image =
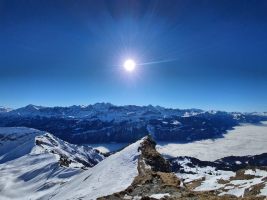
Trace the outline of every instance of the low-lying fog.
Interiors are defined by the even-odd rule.
[[[183,144],[171,143],[160,143],[156,146],[159,152],[164,155],[176,157],[177,156],[189,156],[197,158],[201,160],[212,161],[224,157],[233,155],[237,156],[254,155],[263,153],[267,153],[267,122],[263,122],[263,125],[256,125],[246,124],[236,127],[223,136],[225,137],[213,140],[209,139],[190,143]]]

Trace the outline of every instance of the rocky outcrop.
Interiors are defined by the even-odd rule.
[[[98,198],[98,200],[154,200],[158,199],[165,200],[235,200],[239,199],[248,200],[264,200],[265,197],[256,197],[256,195],[250,195],[244,198],[239,198],[232,195],[228,195],[220,196],[215,191],[203,192],[195,192],[190,190],[175,174],[171,172],[171,167],[170,163],[166,160],[157,152],[155,148],[156,144],[151,137],[147,136],[144,140],[139,148],[140,154],[138,161],[138,174],[135,178],[131,185],[123,191],[104,197]],[[260,184],[256,189],[263,189]]]
[[[132,199],[136,197],[148,197],[153,194],[161,192],[170,193],[175,193],[178,189],[182,190],[181,185],[181,181],[174,175],[176,174],[171,173],[171,168],[170,163],[166,160],[157,152],[155,148],[156,144],[149,135],[143,141],[139,148],[140,154],[138,161],[138,176],[134,180],[130,186],[124,191],[108,196],[99,198],[99,200],[105,200],[110,199],[108,200],[123,199]]]
[[[139,149],[140,152],[141,150],[141,154],[139,160],[139,173],[142,174],[142,169],[147,169],[147,167],[151,168],[151,171],[158,172],[171,172],[171,166],[169,162],[163,158],[159,152],[158,153],[155,147],[156,147],[156,143],[152,138],[151,136],[147,136],[146,138],[141,145]]]

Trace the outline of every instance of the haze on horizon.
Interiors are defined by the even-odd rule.
[[[267,111],[267,2],[263,0],[256,1],[242,0],[232,1],[228,0],[220,1],[205,0],[171,1],[149,0],[145,1],[125,0],[107,0],[89,1],[70,0],[68,1],[38,1],[0,0],[0,105],[15,108],[31,104],[47,106],[53,106],[86,105],[98,102],[109,102],[115,105],[156,105],[175,108],[198,108],[206,110],[210,109],[232,111]],[[128,66],[126,71],[123,64],[128,60],[133,60],[135,66]]]

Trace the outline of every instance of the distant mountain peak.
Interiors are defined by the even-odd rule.
[[[46,108],[42,106],[32,105],[34,104],[29,104],[23,108],[28,109],[33,109],[38,110],[42,108]]]
[[[12,109],[11,108],[3,107],[5,106],[0,106],[0,113],[4,113],[12,111]]]

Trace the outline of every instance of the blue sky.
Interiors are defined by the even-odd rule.
[[[51,106],[56,105],[61,106],[77,104],[89,104],[97,102],[109,102],[120,105],[131,104],[144,105],[148,104],[179,108],[189,108],[216,109],[232,111],[267,111],[267,1],[233,1],[202,1],[198,0],[178,1],[129,1],[125,0],[117,1],[110,0],[104,1],[42,1],[38,0],[30,1],[0,0],[0,105],[11,107],[18,107],[30,104],[44,105]],[[133,58],[137,64],[136,70],[132,73],[126,72],[122,66],[126,58]]]

